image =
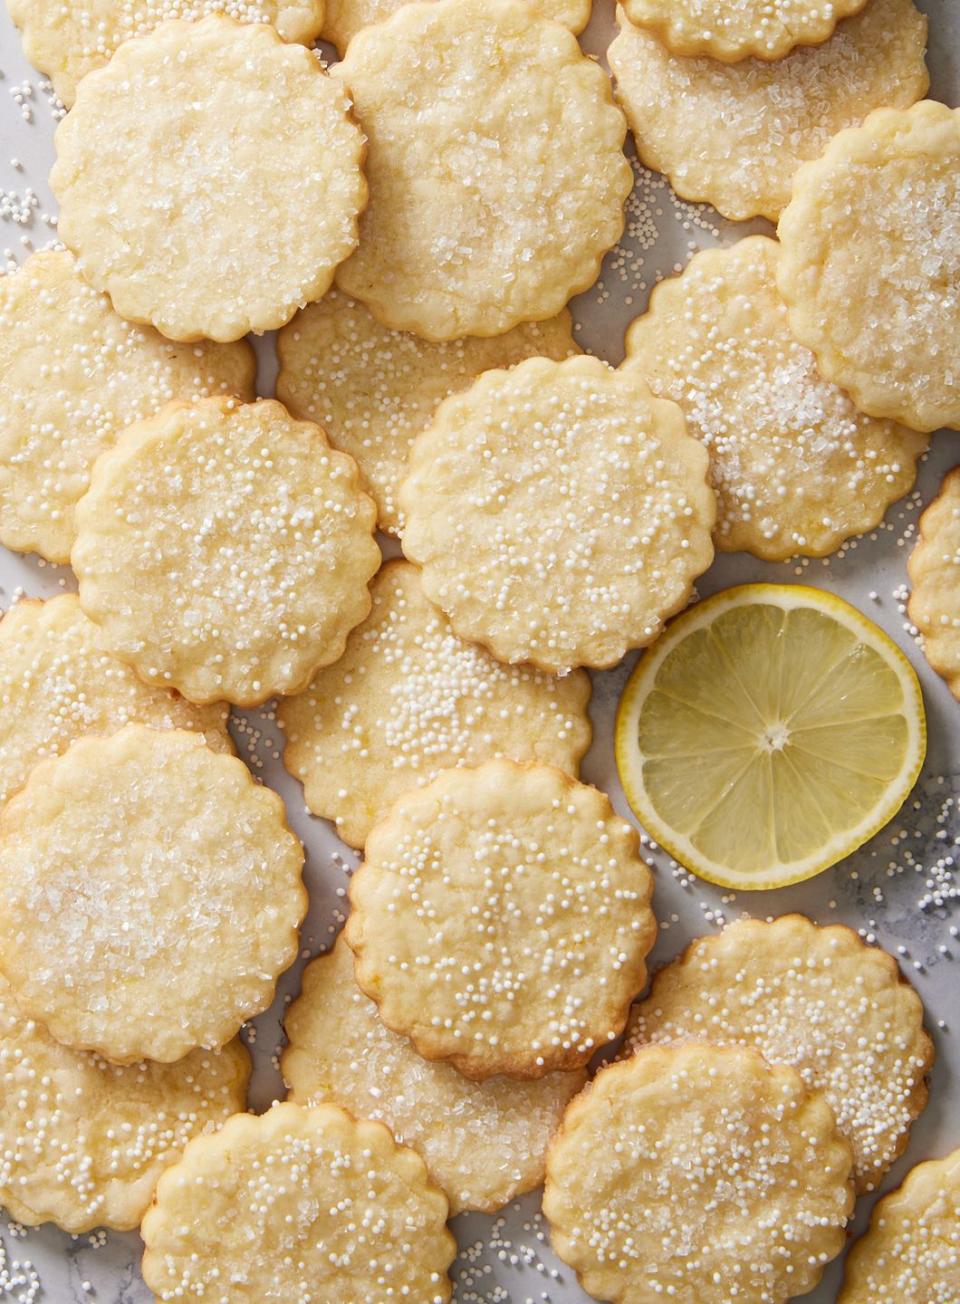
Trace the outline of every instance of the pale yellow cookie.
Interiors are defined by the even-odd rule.
[[[637,367],[655,393],[680,404],[690,433],[702,441],[710,454],[711,480],[719,501],[715,543],[720,551],[746,550],[766,560],[782,560],[794,555],[824,556],[836,550],[845,539],[872,529],[881,521],[888,506],[909,491],[927,439],[907,428],[861,415],[841,389],[820,377],[813,355],[792,337],[786,308],[776,287],[777,242],[757,235],[728,248],[700,251],[680,276],[663,281],[654,290],[647,313],[635,320],[627,332],[628,365]]]
[[[366,622],[351,633],[344,656],[317,675],[306,692],[280,701],[278,715],[287,737],[284,759],[288,770],[304,784],[306,802],[312,813],[335,821],[339,835],[352,845],[361,848],[369,832],[403,792],[430,782],[443,769],[479,763],[496,756],[555,764],[575,777],[592,735],[587,708],[592,686],[582,670],[560,678],[527,666],[503,666],[479,646],[459,639],[445,616],[425,598],[417,569],[402,560],[388,562],[371,585],[373,608]]]
[[[323,25],[322,37],[335,44],[342,58],[351,39],[362,28],[377,22],[382,22],[409,0],[326,0],[326,15]],[[592,0],[522,0],[543,17],[562,23],[575,33],[582,31],[590,17]]]
[[[622,151],[626,128],[604,71],[581,52],[574,35],[515,0],[438,0],[402,6],[392,17],[357,34],[333,74],[348,88],[370,147],[366,165],[371,201],[361,220],[359,249],[336,273],[341,290],[365,302],[383,323],[436,340],[501,334],[522,321],[549,319],[596,279],[602,258],[623,232],[623,204],[632,187],[632,171]]]
[[[272,1001],[276,978],[295,959],[307,896],[301,880],[303,852],[287,825],[280,796],[256,783],[239,758],[211,752],[198,734],[131,724],[112,736],[79,739],[61,756],[40,762],[0,815],[0,967],[23,1014],[41,1020],[58,1040],[79,1050],[95,1050],[120,1065],[146,1058],[168,1063],[197,1047],[218,1048]]]
[[[91,1053],[72,1051],[54,1040],[40,1024],[23,1016],[14,1004],[6,981],[0,977],[0,1202],[10,1217],[29,1226],[51,1221],[75,1236],[100,1226],[129,1231],[138,1225],[151,1200],[160,1173],[175,1161],[192,1136],[211,1130],[245,1105],[251,1060],[238,1039],[216,1051],[195,1050],[172,1065],[143,1062],[121,1068]]]
[[[352,953],[341,937],[332,952],[315,960],[304,972],[302,993],[284,1019],[289,1044],[282,1057],[282,1071],[294,1101],[306,1105],[332,1100],[356,1116],[380,1120],[389,1127],[397,1139],[420,1152],[434,1181],[447,1193],[453,1214],[470,1209],[493,1212],[518,1195],[537,1187],[543,1181],[546,1149],[568,1101],[585,1084],[584,1072],[554,1073],[531,1083],[498,1076],[483,1083],[471,1082],[450,1065],[425,1061],[406,1038],[391,1032],[378,1016],[376,1006],[356,987]]]
[[[929,505],[920,518],[918,539],[908,561],[908,572],[912,588],[908,609],[910,618],[923,636],[925,654],[930,664],[947,682],[954,695],[960,700],[960,465],[947,474],[936,499]]]
[[[616,1304],[658,1304],[667,1297],[678,1304],[780,1304],[811,1289],[845,1242],[845,1225],[853,1206],[850,1151],[823,1096],[808,1091],[795,1069],[768,1065],[755,1050],[743,1048],[685,1045],[645,1048],[630,1059],[605,1068],[568,1109],[561,1130],[549,1150],[543,1207],[557,1254],[573,1268],[591,1296]]]
[[[749,57],[768,61],[780,59],[796,46],[818,45],[829,37],[839,21],[862,10],[868,0],[702,0],[622,0],[624,11],[630,22],[654,32],[672,53],[685,56],[705,55],[726,63],[735,63]]]
[[[580,352],[572,337],[572,319],[566,310],[548,321],[523,323],[500,336],[432,343],[414,334],[382,326],[364,305],[332,290],[321,301],[302,310],[279,334],[277,344],[280,366],[276,384],[277,395],[295,416],[319,423],[334,446],[354,457],[377,504],[379,528],[398,535],[403,523],[395,499],[415,436],[428,426],[442,400],[468,386],[485,370],[509,367],[537,354],[560,360]]]
[[[827,43],[797,50],[773,63],[750,58],[732,66],[709,57],[689,58],[671,54],[654,35],[635,26],[618,10],[621,30],[608,52],[619,98],[632,129],[639,157],[648,167],[666,174],[674,190],[685,199],[710,203],[729,219],[741,220],[760,215],[775,221],[790,198],[793,175],[803,162],[817,157],[835,132],[860,122],[867,113],[881,105],[907,106],[924,96],[930,82],[924,60],[928,22],[911,0],[871,0],[863,12],[841,23]]]
[[[80,276],[72,255],[64,251],[44,251],[33,254],[19,270],[0,278],[0,542],[18,551],[35,551],[55,563],[67,563],[74,534],[74,505],[88,486],[91,467],[99,453],[112,446],[124,427],[151,414],[171,399],[232,393],[247,400],[254,397],[255,358],[247,343],[182,345],[168,341],[151,329],[131,325],[115,314],[107,297],[92,290]]]
[[[653,881],[641,857],[636,830],[615,815],[605,794],[581,784],[554,767],[493,760],[477,768],[445,771],[428,786],[405,794],[367,838],[364,862],[352,879],[345,937],[355,954],[357,983],[377,1003],[386,1026],[407,1036],[425,1058],[450,1061],[462,1074],[479,1081],[498,1074],[536,1079],[555,1069],[575,1069],[623,1029],[630,1001],[646,982],[645,957],[655,940],[656,923],[649,905]]]
[[[74,101],[78,82],[88,73],[106,64],[119,46],[128,39],[148,33],[164,20],[175,18],[195,20],[209,13],[223,13],[240,22],[272,24],[284,40],[309,45],[319,36],[324,22],[324,0],[58,0],[53,4],[40,0],[8,0],[8,9],[15,24],[21,29],[24,50],[31,63],[50,78],[60,99],[68,108]]]
[[[729,925],[721,934],[696,939],[679,958],[656,975],[650,994],[631,1014],[626,1045],[634,1049],[648,1042],[702,1039],[718,1044],[753,1045],[771,1062],[795,1066],[809,1087],[823,1092],[853,1150],[858,1191],[871,1190],[906,1147],[911,1124],[927,1103],[926,1077],[934,1057],[933,1045],[923,1028],[923,1006],[916,992],[900,976],[895,960],[882,950],[865,945],[855,933],[841,925],[822,928],[794,913],[768,923],[749,919]]]
[[[847,1258],[844,1282],[837,1304],[956,1304],[960,1299],[960,1149],[941,1159],[928,1161],[913,1168],[900,1188],[881,1199],[873,1209],[869,1230],[855,1243]]]
[[[238,23],[217,13],[195,22],[173,19],[122,45],[109,63],[81,81],[73,108],[56,130],[57,159],[49,183],[60,204],[58,235],[78,256],[79,270],[92,286],[109,294],[118,313],[130,321],[152,325],[173,340],[230,340],[283,325],[299,306],[322,296],[331,284],[335,268],[357,245],[358,215],[368,196],[361,165],[365,148],[343,87],[326,74],[313,52],[298,44],[285,44],[272,26]]]
[[[160,1301],[201,1301],[205,1304],[379,1304],[402,1300],[415,1304],[446,1304],[452,1292],[447,1270],[455,1254],[455,1240],[446,1228],[447,1200],[429,1179],[422,1159],[413,1151],[396,1144],[387,1128],[378,1122],[358,1121],[334,1105],[325,1104],[309,1109],[283,1102],[262,1116],[236,1115],[214,1136],[198,1138],[188,1146],[181,1161],[161,1177],[154,1204],[143,1220],[143,1278]]]
[[[115,447],[97,459],[89,490],[76,507],[77,539],[71,554],[84,612],[101,627],[105,645],[150,683],[174,687],[199,704],[221,699],[249,706],[305,687],[317,668],[338,659],[344,649],[348,632],[370,612],[368,585],[382,558],[373,536],[375,505],[361,489],[354,460],[330,448],[320,427],[292,420],[281,404],[267,399],[252,405],[213,399],[192,403],[170,403],[155,416],[128,429]]]
[[[960,112],[932,100],[905,109],[879,109],[862,124],[836,135],[821,157],[797,173],[793,198],[781,217],[778,234],[783,245],[777,281],[790,310],[790,325],[797,338],[815,353],[822,374],[847,390],[858,407],[873,416],[891,418],[922,432],[960,423]]]
[[[222,702],[196,707],[171,690],[146,685],[133,670],[105,650],[99,629],[82,613],[76,595],[66,594],[44,601],[29,599],[20,601],[0,619],[0,806],[24,783],[32,767],[40,760],[62,754],[74,740],[84,735],[113,733],[132,721],[158,728],[178,728],[202,733],[206,744],[215,751],[232,752],[233,746],[227,728],[228,708]]]
[[[582,665],[603,668],[617,663],[628,649],[651,643],[667,618],[687,604],[694,580],[712,563],[715,497],[707,482],[708,458],[701,444],[688,435],[678,406],[654,397],[636,370],[615,371],[594,357],[583,356],[559,363],[537,357],[509,371],[486,372],[470,389],[443,402],[430,427],[415,441],[398,501],[405,517],[404,554],[423,568],[424,593],[446,612],[459,635],[484,644],[504,663],[530,662],[554,673]]]

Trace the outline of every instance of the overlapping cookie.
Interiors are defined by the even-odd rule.
[[[912,587],[909,603],[910,618],[923,636],[925,655],[932,666],[947,681],[954,696],[960,698],[960,466],[948,473],[937,496],[920,517],[918,539],[908,561],[908,571]]]
[[[860,11],[867,0],[778,0],[774,5],[768,0],[686,0],[681,4],[665,0],[622,0],[624,11],[631,22],[655,32],[672,53],[685,56],[704,55],[728,63],[735,63],[748,57],[765,60],[780,59],[796,46],[818,45],[831,35],[838,21]]]
[[[362,28],[384,20],[401,7],[405,0],[325,0],[326,13],[322,33],[324,38],[334,43],[342,57],[352,37]],[[587,25],[593,0],[519,0],[532,6],[535,12],[544,17],[562,23],[574,32],[579,32]]]

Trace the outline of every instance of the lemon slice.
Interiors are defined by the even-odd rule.
[[[882,631],[846,602],[821,590],[795,585],[753,584],[728,589],[694,606],[674,621],[641,659],[626,686],[618,709],[615,744],[618,768],[625,793],[640,822],[678,861],[704,879],[735,889],[769,889],[811,877],[853,852],[896,813],[918,777],[925,753],[926,726],[920,685],[906,657]]]

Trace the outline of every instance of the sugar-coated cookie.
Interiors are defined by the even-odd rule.
[[[55,563],[67,563],[74,536],[74,506],[88,486],[91,467],[99,453],[112,446],[126,425],[150,415],[171,399],[233,394],[245,400],[254,398],[255,357],[245,341],[226,345],[203,341],[189,346],[168,341],[150,328],[131,325],[116,314],[107,296],[92,290],[80,276],[71,253],[51,250],[32,254],[18,271],[0,278],[0,543],[18,551],[35,551]]]
[[[781,59],[794,47],[820,44],[830,36],[838,21],[860,11],[868,0],[762,0],[638,0],[622,0],[624,11],[631,22],[654,32],[672,53],[685,56],[705,55],[727,63],[735,63],[748,57],[769,61]]]
[[[960,466],[947,473],[938,495],[921,516],[917,541],[908,561],[908,571],[912,588],[908,609],[910,618],[923,636],[925,654],[931,665],[947,682],[954,695],[960,700]]]
[[[131,724],[112,736],[77,739],[62,756],[40,762],[0,815],[0,967],[23,1014],[41,1020],[58,1040],[79,1050],[95,1050],[120,1065],[146,1058],[168,1063],[197,1047],[218,1048],[272,1001],[276,978],[295,959],[307,897],[301,878],[303,852],[287,825],[280,796],[256,783],[239,758],[209,751],[198,734]]]
[[[606,795],[569,777],[556,767],[492,760],[478,767],[445,771],[427,787],[406,793],[367,838],[364,862],[352,879],[345,937],[355,954],[357,983],[377,1003],[386,1026],[409,1037],[424,1057],[449,1061],[464,1075],[479,1081],[501,1074],[538,1079],[553,1069],[576,1069],[623,1029],[630,1001],[645,985],[645,958],[655,939],[656,923],[649,905],[653,881],[640,855],[637,832],[614,813]]]
[[[446,1227],[447,1201],[429,1178],[421,1157],[395,1142],[387,1128],[378,1122],[358,1121],[334,1105],[324,1104],[309,1109],[283,1102],[261,1116],[237,1114],[216,1135],[198,1138],[188,1146],[181,1161],[161,1177],[155,1202],[143,1221],[143,1276],[159,1301],[202,1301],[206,1304],[263,1304],[267,1301],[303,1304],[379,1304],[407,1299],[412,1304],[446,1304],[452,1292],[447,1270],[455,1254],[455,1240]]]
[[[572,320],[567,310],[544,322],[524,322],[504,334],[484,339],[473,337],[437,343],[382,325],[364,305],[334,290],[321,300],[302,311],[279,333],[277,344],[280,366],[276,384],[277,396],[295,416],[321,424],[333,446],[353,456],[362,471],[366,487],[377,503],[379,528],[394,534],[401,533],[402,521],[396,498],[415,436],[428,426],[442,400],[466,388],[485,370],[508,367],[534,355],[561,360],[579,352],[572,335]]]
[[[500,1076],[476,1084],[448,1064],[425,1061],[406,1038],[391,1032],[378,1016],[375,1004],[356,987],[352,952],[341,937],[331,952],[313,961],[304,972],[302,993],[284,1019],[289,1044],[282,1057],[282,1071],[294,1101],[305,1106],[331,1100],[355,1116],[383,1121],[398,1140],[420,1152],[434,1181],[447,1193],[453,1215],[469,1208],[492,1213],[513,1198],[542,1184],[547,1146],[569,1101],[585,1082],[584,1072],[557,1072],[528,1083]]]
[[[172,1064],[142,1062],[121,1068],[91,1053],[70,1050],[53,1039],[43,1026],[19,1013],[5,980],[0,977],[0,1069],[4,1088],[0,1094],[0,1203],[10,1217],[29,1226],[51,1221],[76,1236],[101,1225],[123,1231],[137,1227],[150,1202],[160,1173],[177,1159],[191,1137],[208,1131],[245,1106],[251,1059],[238,1039],[215,1051],[196,1050]]]
[[[544,1204],[554,1249],[576,1272],[589,1294],[615,1304],[655,1304],[667,1297],[679,1304],[730,1304],[731,1300],[780,1304],[811,1289],[844,1245],[846,1221],[852,1210],[851,1153],[823,1096],[809,1092],[794,1068],[768,1065],[755,1049],[690,1045],[645,1048],[631,1058],[601,1070],[592,1085],[572,1102],[548,1154]]]
[[[326,16],[324,20],[322,34],[324,38],[335,44],[342,58],[352,37],[362,28],[383,21],[409,0],[326,0]],[[576,33],[586,26],[591,12],[592,0],[521,0],[530,5],[543,17],[562,23]]]
[[[361,848],[369,832],[403,792],[431,781],[441,769],[478,763],[496,756],[555,764],[574,776],[592,738],[587,708],[592,688],[583,670],[560,678],[527,666],[504,666],[478,645],[459,639],[442,612],[425,599],[417,569],[406,561],[389,561],[371,583],[373,606],[369,618],[350,635],[344,655],[335,664],[319,672],[305,692],[281,700],[277,713],[288,740],[283,757],[290,772],[303,783],[307,805],[314,814],[334,820],[341,838]]]
[[[73,108],[56,131],[57,159],[49,180],[60,207],[58,235],[77,255],[80,272],[93,287],[109,294],[118,313],[132,322],[152,325],[173,340],[232,340],[283,325],[300,306],[325,294],[338,264],[357,246],[357,218],[368,197],[362,168],[364,144],[343,86],[328,76],[313,53],[300,44],[285,44],[270,25],[244,24],[216,13],[197,22],[173,19],[122,45],[108,64],[82,80]]]
[[[503,662],[530,662],[556,674],[575,666],[609,667],[629,649],[651,643],[666,619],[687,603],[695,580],[711,563],[715,499],[707,481],[708,457],[702,445],[688,434],[678,406],[654,397],[637,370],[614,370],[594,357],[582,356],[559,363],[539,358],[481,376],[470,389],[443,402],[429,428],[416,439],[398,501],[405,517],[404,554],[423,568],[423,590],[448,616],[460,636],[485,644]]]
[[[84,612],[102,628],[104,644],[149,682],[179,689],[192,702],[222,700],[253,706],[276,694],[304,689],[316,669],[337,659],[343,652],[348,632],[370,612],[368,585],[382,558],[373,536],[375,507],[360,487],[357,466],[347,455],[331,450],[319,426],[293,420],[282,405],[270,399],[251,404],[211,399],[167,404],[157,415],[128,429],[115,447],[97,459],[89,490],[76,507],[77,538],[71,554]]]
[[[333,73],[349,90],[369,147],[366,166],[371,198],[361,220],[359,249],[337,272],[339,288],[368,305],[383,323],[436,340],[501,334],[522,321],[551,318],[597,277],[601,259],[623,232],[623,204],[632,187],[632,171],[621,150],[627,128],[603,69],[583,54],[573,34],[516,0],[438,0],[402,6],[392,17],[357,34]]]
[[[906,1147],[911,1125],[927,1102],[926,1076],[933,1061],[933,1046],[923,1027],[923,1006],[917,994],[901,977],[894,958],[878,948],[867,946],[852,930],[840,926],[822,927],[795,913],[772,921],[744,920],[729,925],[721,934],[695,940],[680,958],[657,973],[650,994],[631,1014],[626,1045],[633,1050],[648,1042],[701,1039],[717,1044],[753,1045],[769,1061],[796,1067],[810,1088],[822,1091],[853,1150],[858,1191],[871,1190]]]
[[[860,122],[868,112],[883,105],[908,106],[925,94],[930,81],[924,60],[928,22],[911,0],[871,0],[863,12],[842,22],[828,41],[816,47],[800,48],[774,63],[750,58],[732,66],[708,57],[687,57],[671,54],[654,35],[635,26],[618,10],[621,31],[608,52],[619,101],[627,114],[641,162],[667,175],[674,190],[685,199],[710,203],[733,221],[764,215],[774,222],[790,198],[794,173],[803,162],[817,157],[834,133]]]
[[[628,363],[637,367],[656,394],[679,403],[689,431],[706,445],[719,508],[714,542],[720,551],[746,550],[766,560],[783,560],[796,554],[822,556],[834,551],[845,539],[876,527],[890,504],[908,492],[915,478],[916,462],[928,443],[924,437],[896,423],[863,416],[840,388],[820,378],[813,355],[791,335],[786,307],[775,285],[779,246],[765,236],[752,236],[726,249],[704,250],[695,255],[681,276],[664,280],[654,290],[647,313],[635,320],[627,332]]]
[[[922,432],[960,424],[960,110],[930,100],[906,109],[880,108],[864,122],[833,137],[822,156],[797,173],[792,200],[781,216],[778,233],[783,246],[777,281],[790,310],[790,326],[797,338],[815,353],[822,374],[847,390],[858,407],[873,416],[891,418]]]

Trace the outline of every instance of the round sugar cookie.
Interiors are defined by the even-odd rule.
[[[428,426],[442,400],[467,387],[483,372],[496,367],[505,368],[536,355],[561,360],[580,352],[572,337],[572,319],[566,310],[548,321],[523,323],[500,336],[433,343],[409,332],[393,330],[379,323],[364,305],[332,290],[319,302],[304,309],[280,332],[277,343],[280,365],[276,386],[277,396],[295,416],[321,424],[333,445],[354,457],[377,504],[379,528],[399,535],[403,522],[395,499],[415,436]]]
[[[409,0],[326,0],[326,13],[322,32],[323,38],[333,43],[342,57],[354,35],[362,28],[377,22],[382,22]],[[522,0],[541,16],[561,23],[575,33],[582,31],[590,17],[592,0]]]
[[[419,1304],[446,1304],[452,1293],[447,1271],[455,1254],[455,1240],[446,1227],[447,1200],[429,1179],[422,1159],[410,1149],[397,1145],[387,1128],[378,1122],[358,1121],[334,1105],[324,1104],[309,1109],[283,1102],[262,1115],[236,1114],[216,1135],[198,1138],[188,1146],[180,1162],[163,1175],[141,1229],[145,1247],[143,1277],[159,1301],[203,1299],[204,1304],[266,1304],[266,1300],[302,1304],[351,1304],[404,1299]]]
[[[133,666],[146,682],[176,687],[190,700],[201,703],[222,699],[247,707],[304,688],[317,668],[341,656],[348,632],[369,613],[368,584],[382,557],[373,536],[375,507],[361,490],[354,460],[330,448],[320,427],[292,419],[281,404],[269,399],[250,404],[211,399],[193,403],[171,402],[155,416],[128,429],[115,447],[97,459],[89,490],[76,507],[77,538],[71,556],[84,612],[101,627],[105,646]]]
[[[846,1223],[854,1204],[850,1151],[823,1096],[808,1091],[796,1070],[769,1065],[753,1049],[691,1045],[645,1048],[630,1059],[602,1069],[591,1086],[572,1102],[548,1154],[543,1206],[556,1253],[573,1268],[590,1295],[617,1304],[651,1304],[668,1296],[679,1304],[728,1304],[732,1299],[777,1304],[806,1293],[818,1282],[826,1263],[843,1249]]]
[[[750,58],[732,66],[708,57],[689,58],[671,54],[655,36],[631,24],[619,10],[620,32],[607,52],[619,99],[627,116],[642,163],[667,175],[674,190],[685,199],[710,203],[724,216],[735,221],[763,215],[774,222],[790,199],[793,176],[803,162],[817,157],[834,133],[861,121],[868,112],[882,105],[907,106],[924,96],[930,82],[924,61],[928,22],[911,0],[871,0],[862,13],[841,22],[828,42],[815,47],[799,48],[775,63]]]
[[[521,322],[550,318],[596,279],[602,258],[623,233],[623,205],[632,187],[632,171],[622,151],[626,128],[604,70],[582,53],[574,35],[515,0],[438,0],[401,7],[392,17],[357,34],[332,74],[348,88],[370,149],[365,163],[371,200],[361,219],[359,249],[336,273],[341,290],[365,303],[383,323],[436,340],[498,335]]]
[[[744,920],[728,926],[721,934],[695,939],[680,958],[657,973],[649,996],[631,1013],[626,1044],[631,1050],[649,1042],[701,1039],[717,1044],[754,1045],[769,1062],[794,1066],[810,1088],[822,1092],[853,1149],[857,1190],[871,1191],[906,1147],[911,1124],[927,1103],[926,1076],[933,1062],[934,1048],[923,1027],[923,1006],[917,994],[901,977],[894,959],[882,950],[865,945],[853,931],[841,926],[821,927],[795,913],[770,922]]]
[[[434,1181],[448,1194],[452,1215],[470,1209],[493,1213],[516,1196],[539,1186],[543,1179],[547,1146],[571,1097],[585,1085],[584,1072],[554,1073],[530,1083],[498,1076],[481,1083],[471,1082],[450,1065],[425,1061],[405,1038],[390,1031],[378,1016],[376,1006],[356,986],[350,948],[340,938],[332,952],[316,959],[304,972],[302,993],[284,1019],[289,1044],[282,1057],[282,1071],[294,1101],[309,1106],[330,1099],[356,1116],[383,1121],[398,1140],[420,1152]]]
[[[106,64],[125,40],[151,32],[162,21],[173,18],[196,20],[210,13],[224,13],[240,22],[270,23],[284,40],[309,45],[319,37],[324,20],[324,0],[60,0],[55,6],[40,0],[9,0],[8,7],[12,19],[21,31],[25,54],[34,66],[49,77],[61,101],[69,107],[75,99],[77,84],[86,74]]]
[[[300,305],[322,296],[331,284],[335,268],[357,245],[358,215],[368,195],[361,167],[365,147],[343,86],[325,74],[313,52],[298,44],[285,44],[272,26],[240,24],[217,13],[195,22],[173,19],[122,45],[107,65],[83,79],[73,108],[57,129],[50,185],[60,205],[58,236],[77,254],[80,271],[92,286],[109,294],[118,313],[130,321],[152,325],[173,340],[231,340],[284,325]]]
[[[755,235],[727,248],[697,252],[681,276],[662,281],[654,290],[648,312],[634,321],[627,333],[628,365],[637,367],[657,395],[674,400],[683,410],[689,432],[703,442],[710,455],[711,480],[719,503],[714,540],[719,551],[748,551],[765,560],[782,560],[795,555],[826,556],[846,539],[876,527],[889,505],[909,491],[927,439],[904,427],[861,415],[841,389],[820,377],[813,355],[791,335],[786,307],[776,287],[777,242]]]
[[[901,1186],[875,1204],[868,1231],[855,1243],[847,1258],[844,1281],[837,1304],[956,1304],[960,1297],[960,1149],[943,1158],[922,1163],[912,1169]]]
[[[829,37],[839,21],[862,10],[867,0],[766,0],[685,0],[679,4],[674,0],[621,0],[626,15],[630,22],[652,31],[672,53],[685,56],[705,55],[726,63],[735,63],[749,57],[769,61],[780,59],[796,46],[818,45]]]
[[[191,1137],[213,1129],[245,1105],[251,1060],[238,1038],[216,1051],[195,1050],[172,1065],[143,1062],[121,1068],[92,1053],[73,1051],[57,1042],[39,1023],[20,1014],[5,980],[0,977],[0,1071],[4,1087],[0,1095],[0,1203],[12,1219],[31,1226],[51,1221],[75,1236],[101,1226],[122,1230],[135,1229],[149,1206],[160,1173],[177,1159]]]
[[[778,273],[779,288],[790,309],[790,326],[797,338],[815,353],[822,374],[848,391],[857,406],[872,416],[891,418],[922,432],[960,424],[960,109],[925,100],[909,109],[884,108],[832,139],[821,158],[806,165],[796,178],[794,196],[778,224],[782,250]]]
[[[254,397],[255,358],[247,343],[177,345],[149,329],[132,325],[115,314],[107,296],[92,290],[80,276],[71,253],[51,250],[33,253],[18,271],[0,278],[0,542],[16,551],[36,551],[52,563],[67,564],[74,537],[74,506],[89,484],[90,469],[99,453],[112,446],[125,426],[150,415],[171,399],[233,394],[246,400]]]
[[[953,695],[960,699],[960,465],[946,475],[938,495],[920,517],[918,538],[908,561],[908,572],[912,588],[908,609],[910,618],[923,636],[924,652],[930,664],[947,682]]]
[[[686,605],[695,579],[711,564],[715,499],[707,481],[709,460],[703,446],[688,435],[678,406],[654,397],[638,371],[615,371],[595,357],[582,356],[559,363],[539,358],[481,376],[470,389],[443,402],[430,427],[416,439],[398,500],[405,517],[403,552],[423,568],[423,592],[447,613],[457,634],[487,646],[500,661],[532,663],[555,674],[575,666],[610,667],[630,648],[650,644],[668,617]]]
[[[223,702],[197,707],[170,690],[145,684],[133,670],[106,651],[99,628],[83,614],[75,594],[64,594],[46,601],[20,600],[0,619],[0,806],[23,784],[33,766],[41,760],[62,754],[79,736],[111,734],[133,721],[157,728],[179,728],[203,734],[206,745],[216,752],[234,751],[227,727],[228,709]]]
[[[416,567],[396,559],[384,565],[371,586],[373,609],[365,622],[351,633],[344,655],[332,666],[320,671],[304,693],[280,700],[278,717],[288,739],[283,758],[289,771],[303,783],[307,805],[315,815],[334,820],[340,836],[353,846],[362,847],[370,831],[403,792],[430,782],[440,770],[504,755],[514,761],[551,763],[575,776],[592,737],[587,707],[592,687],[583,670],[560,678],[527,666],[503,666],[478,645],[464,641],[453,632],[446,617],[426,599]]]
[[[474,769],[447,770],[426,787],[404,794],[367,839],[364,862],[352,879],[345,937],[355,954],[358,985],[377,1003],[386,1026],[409,1037],[424,1058],[447,1061],[477,1082],[500,1074],[536,1079],[555,1069],[576,1069],[623,1029],[630,1001],[646,983],[645,957],[655,941],[656,923],[649,905],[653,881],[641,857],[636,830],[614,814],[606,795],[573,779],[555,767],[492,760]]]
[[[287,826],[281,798],[255,782],[239,758],[211,752],[198,734],[131,724],[112,736],[79,739],[61,756],[40,762],[0,814],[0,967],[23,1014],[42,1021],[59,1042],[80,1050],[95,1050],[115,1063],[178,1060],[194,1047],[218,1048],[272,1001],[276,979],[297,955],[299,925],[306,910],[302,848]]]

